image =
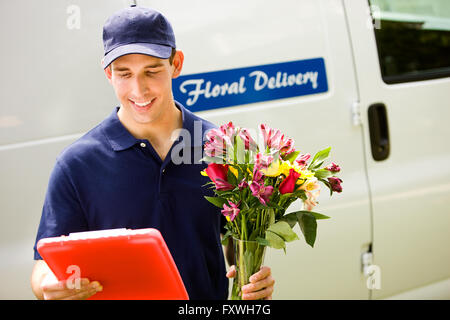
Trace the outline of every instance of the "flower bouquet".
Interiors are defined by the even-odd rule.
[[[231,299],[240,299],[242,286],[249,282],[249,277],[260,269],[264,258],[265,248],[269,247],[286,250],[285,243],[299,239],[293,228],[298,223],[306,242],[313,248],[316,237],[317,220],[330,218],[322,214],[311,211],[317,204],[321,188],[319,182],[323,183],[330,191],[330,196],[335,192],[342,192],[342,180],[334,175],[341,170],[334,162],[324,168],[324,162],[329,157],[330,147],[316,153],[312,160],[310,153],[302,154],[294,149],[294,141],[282,134],[280,130],[270,128],[265,124],[258,125],[259,137],[258,142],[253,138],[248,129],[236,127],[230,122],[207,132],[204,147],[204,161],[208,163],[208,167],[200,173],[212,179],[205,185],[211,185],[214,191],[215,197],[205,197],[208,201],[220,208],[227,221],[226,227],[227,231],[222,240],[224,245],[233,238],[236,273],[231,294]],[[287,208],[299,198],[303,201],[303,210],[286,213]]]

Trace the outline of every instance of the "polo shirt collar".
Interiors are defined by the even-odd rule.
[[[109,143],[114,151],[121,151],[129,148],[142,141],[134,137],[124,126],[120,121],[117,114],[120,107],[116,107],[113,111],[102,123],[103,131]],[[196,117],[179,102],[175,101],[176,106],[182,113],[182,117],[183,129],[186,129],[191,134],[191,147],[198,147],[203,145],[203,139],[194,139],[195,129],[194,125]]]

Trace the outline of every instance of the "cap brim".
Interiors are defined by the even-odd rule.
[[[104,57],[103,62],[103,69],[107,68],[114,60],[122,56],[129,54],[143,54],[163,59],[168,59],[170,56],[172,51],[172,47],[163,45],[152,44],[146,43],[133,43],[131,44],[123,45],[116,48],[107,53]]]

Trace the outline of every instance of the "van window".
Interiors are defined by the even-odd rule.
[[[389,84],[438,78],[450,76],[450,0],[369,0],[372,17],[374,21],[374,27],[382,76],[384,81]]]

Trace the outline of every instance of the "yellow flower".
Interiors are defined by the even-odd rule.
[[[202,176],[204,176],[208,177],[208,174],[206,173],[206,169],[200,172]]]
[[[313,177],[309,177],[306,181],[300,188],[302,190],[308,191],[312,191],[320,189],[320,184],[319,186],[317,178]]]
[[[238,170],[235,168],[231,166],[229,166],[228,169],[234,174],[237,179],[238,177]]]
[[[279,161],[275,161],[271,163],[267,169],[262,169],[261,172],[266,176],[272,177],[276,177],[281,174],[280,171],[281,166],[280,165]]]
[[[286,176],[286,178],[289,174],[290,169],[293,169],[297,172],[301,174],[301,172],[297,170],[296,169],[294,165],[293,165],[288,161],[282,161],[281,165],[280,166],[280,174],[282,174]]]

